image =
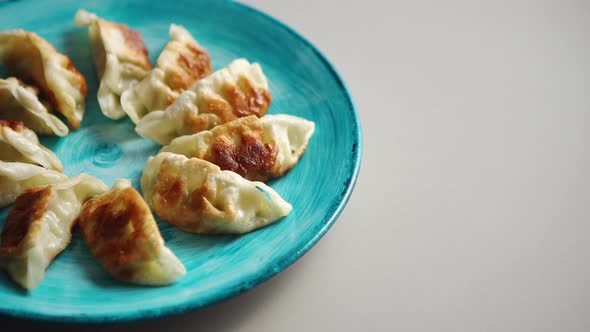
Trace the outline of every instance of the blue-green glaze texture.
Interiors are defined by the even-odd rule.
[[[96,98],[98,83],[93,65],[87,30],[74,27],[73,18],[77,8],[82,7],[110,20],[123,22],[140,31],[149,49],[152,63],[167,42],[169,23],[184,25],[211,54],[215,70],[222,68],[235,58],[244,57],[251,61],[260,63],[269,80],[273,101],[268,114],[286,113],[306,118],[316,123],[316,131],[305,154],[295,168],[282,178],[273,181],[269,184],[294,206],[289,216],[268,227],[243,236],[202,236],[186,233],[159,221],[159,226],[168,246],[178,255],[187,268],[187,275],[172,286],[153,288],[131,286],[113,281],[93,259],[76,229],[70,245],[50,266],[40,287],[30,292],[21,291],[4,273],[0,273],[0,313],[38,319],[84,322],[96,322],[140,319],[181,312],[230,297],[253,287],[284,269],[314,245],[338,217],[350,195],[359,170],[361,155],[361,135],[359,121],[351,98],[343,82],[328,61],[308,42],[294,31],[269,16],[238,3],[222,1],[158,1],[122,0],[85,2],[62,0],[45,1],[14,1],[0,4],[0,30],[23,28],[37,33],[48,40],[60,51],[68,55],[88,80],[88,92],[86,114],[80,129],[63,138],[46,137],[41,140],[60,157],[69,176],[84,172],[97,176],[110,186],[118,178],[131,178],[136,189],[146,158],[158,151],[159,146],[136,135],[130,119],[111,121],[101,114]],[[0,210],[0,224],[4,223],[9,208]]]

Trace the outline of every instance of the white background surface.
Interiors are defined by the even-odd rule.
[[[363,163],[357,187],[344,213],[323,239],[308,254],[272,280],[237,298],[189,314],[140,323],[84,328],[77,326],[70,330],[227,331],[590,331],[590,148],[590,3],[586,1],[292,1],[252,0],[246,2],[274,16],[301,32],[323,51],[342,74],[357,102],[364,133]],[[14,329],[40,331],[63,330],[64,326],[0,319],[0,326],[14,325]]]

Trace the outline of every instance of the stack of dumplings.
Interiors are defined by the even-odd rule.
[[[45,99],[51,106],[53,111],[57,111],[65,116],[71,128],[76,129],[80,126],[85,110],[85,97],[87,93],[86,80],[74,66],[68,57],[58,52],[49,42],[32,32],[17,29],[9,31],[0,32],[0,63],[18,78],[38,88]],[[15,112],[11,106],[1,113]]]
[[[33,289],[40,283],[43,278],[46,269],[57,255],[64,250],[70,241],[74,222],[79,214],[83,203],[91,197],[105,192],[108,188],[98,179],[85,174],[58,183],[40,187],[36,187],[25,190],[18,196],[8,216],[1,235],[0,254],[0,263],[13,279],[25,289]]]
[[[125,91],[121,99],[123,108],[132,121],[137,124],[145,115],[153,111],[163,109],[173,103],[181,93],[191,86],[194,82],[211,74],[212,68],[210,56],[191,35],[187,30],[180,26],[173,24],[169,28],[170,40],[167,44],[157,60],[157,66],[141,82]]]
[[[55,257],[66,247],[70,240],[72,227],[85,200],[107,189],[100,180],[85,174],[70,178],[62,174],[63,166],[59,158],[50,150],[41,144],[37,135],[66,136],[70,130],[54,113],[62,113],[71,129],[76,130],[80,125],[85,111],[86,81],[67,56],[59,52],[46,40],[32,32],[17,29],[0,32],[0,63],[13,76],[0,79],[0,208],[13,204],[3,227],[0,240],[0,266],[19,284],[26,289],[35,288],[42,280],[46,269]]]
[[[271,102],[271,96],[266,78],[258,64],[252,64],[244,59],[239,59],[232,62],[228,66],[197,82],[186,91],[181,94],[175,102],[164,110],[154,111],[137,123],[136,131],[139,135],[151,139],[160,144],[166,144],[176,137],[200,132],[242,117],[253,115],[260,117],[265,114]]]
[[[266,226],[288,215],[294,208],[264,181],[283,176],[296,165],[304,153],[315,130],[314,122],[287,114],[266,115],[272,101],[268,81],[259,64],[238,58],[214,73],[210,55],[184,27],[171,23],[169,30],[170,39],[152,67],[142,35],[125,24],[110,21],[80,9],[73,19],[77,26],[87,28],[94,66],[100,81],[96,97],[103,115],[115,121],[127,117],[134,123],[137,134],[164,146],[157,155],[148,157],[140,180],[141,193],[132,187],[130,180],[118,179],[110,190],[102,181],[88,174],[81,174],[70,178],[63,174],[63,165],[55,154],[40,143],[37,135],[66,136],[70,130],[54,113],[62,113],[72,131],[79,128],[85,110],[86,80],[75,68],[69,58],[35,33],[22,30],[0,31],[0,61],[14,77],[0,79],[0,208],[12,205],[0,237],[0,266],[22,287],[29,290],[40,285],[47,268],[70,241],[73,227],[77,225],[91,253],[108,274],[118,281],[149,286],[161,286],[173,283],[187,273],[184,265],[165,244],[154,217],[187,232],[205,234],[244,234]]]

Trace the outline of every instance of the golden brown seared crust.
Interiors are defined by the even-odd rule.
[[[152,194],[152,200],[155,212],[161,219],[182,229],[190,232],[199,233],[217,233],[216,229],[204,222],[205,219],[230,220],[234,218],[233,212],[220,210],[211,204],[213,200],[205,182],[195,190],[190,193],[187,187],[186,180],[177,170],[168,166],[169,160],[164,160],[158,173],[156,182]]]
[[[205,97],[197,106],[202,114],[196,117],[188,115],[185,121],[186,125],[191,132],[195,133],[213,128],[218,125],[232,121],[236,119],[252,115],[258,117],[262,117],[266,112],[272,100],[271,94],[268,90],[254,87],[247,77],[243,76],[239,78],[237,85],[227,85],[222,90],[222,98],[211,98]],[[217,117],[218,121],[213,122],[205,114],[207,113],[213,114]]]
[[[272,100],[271,96],[268,90],[255,88],[248,78],[243,75],[238,81],[236,86],[227,86],[225,90],[226,97],[230,103],[233,109],[233,113],[236,118],[238,118],[250,115],[255,115],[259,117],[263,116],[266,112]]]
[[[152,68],[148,55],[148,51],[140,32],[130,28],[126,25],[121,23],[110,22],[99,18],[97,21],[101,30],[115,29],[120,31],[124,39],[124,41],[130,53],[126,55],[131,59],[133,59],[133,63],[148,70]]]
[[[24,123],[20,121],[10,120],[0,120],[0,127],[5,127],[5,126],[9,127],[13,130],[17,132],[22,132],[27,129],[28,129],[24,124]]]
[[[275,166],[278,154],[278,145],[274,142],[264,142],[263,137],[263,125],[261,120],[254,115],[250,115],[211,129],[210,146],[208,150],[197,151],[193,157],[206,160],[215,164],[223,170],[229,170],[237,173],[249,180],[264,181],[271,177],[276,177],[282,175]]]
[[[217,118],[215,122],[209,121],[212,119],[204,114],[200,114],[199,116],[193,116],[189,113],[186,113],[186,117],[185,122],[190,132],[195,133],[210,129],[216,126],[233,120],[235,117],[232,112],[232,107],[224,100],[217,98],[206,99],[204,106],[199,105],[199,111],[203,113],[209,113],[214,114]]]
[[[213,158],[213,162],[219,166],[222,170],[231,170],[249,179],[265,179],[272,175],[272,170],[275,163],[278,152],[278,148],[275,144],[262,143],[261,137],[248,132],[240,134],[240,143],[236,144],[224,137],[222,137],[212,145]]]
[[[152,67],[148,57],[148,51],[146,45],[145,45],[141,35],[138,31],[131,29],[126,25],[122,24],[115,24],[122,32],[125,38],[125,42],[130,49],[137,55],[136,60],[141,61],[142,66],[147,69],[151,69]]]
[[[194,82],[211,74],[213,70],[211,62],[210,55],[203,49],[194,45],[188,44],[183,48],[178,50],[178,56],[177,61],[178,67],[174,68],[169,68],[166,73],[165,82],[171,89],[179,93],[189,88]],[[169,103],[173,102],[175,100],[169,100]]]
[[[129,186],[89,200],[83,206],[78,222],[83,235],[92,253],[111,274],[116,278],[124,281],[133,279],[135,272],[132,264],[150,259],[151,253],[163,241],[148,206],[138,192]],[[146,219],[152,221],[146,223]]]
[[[52,186],[45,186],[25,190],[18,196],[6,220],[6,223],[2,232],[1,239],[0,254],[3,256],[11,255],[22,251],[22,243],[27,234],[36,232],[40,230],[40,225],[42,218],[48,207],[49,203],[54,191]]]
[[[223,126],[214,128],[212,131],[211,151],[205,154],[200,154],[195,157],[207,160],[217,165],[223,170],[228,170],[233,171],[250,180],[265,180],[270,177],[279,175],[272,172],[278,155],[278,147],[276,144],[263,142],[263,126],[261,121],[255,116],[250,116],[228,123]]]

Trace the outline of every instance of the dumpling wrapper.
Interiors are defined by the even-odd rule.
[[[27,85],[15,78],[11,77],[6,79],[0,79],[0,110],[0,118],[10,120],[21,121],[28,127],[40,135],[51,135],[64,136],[69,133],[67,126],[55,116],[49,112],[47,106],[38,99],[39,90],[31,86]]]
[[[83,203],[92,196],[98,195],[108,190],[105,184],[93,177],[86,174],[81,174],[62,183],[27,189],[18,196],[7,218],[1,235],[0,252],[0,264],[19,285],[28,290],[36,288],[44,277],[47,268],[58,254],[64,250],[71,240],[72,229]]]
[[[4,207],[14,202],[17,197],[22,191],[33,187],[62,182],[68,179],[65,175],[56,171],[46,169],[42,167],[26,163],[14,162],[8,162],[0,161],[0,208]]]
[[[79,226],[83,236],[90,250],[109,274],[118,280],[135,284],[155,286],[171,284],[186,273],[185,267],[170,249],[166,247],[150,209],[142,197],[130,184],[129,180],[117,180],[110,191],[86,202],[82,209],[79,219]]]
[[[26,127],[22,122],[7,120],[0,120],[0,160],[10,162],[21,162],[39,165],[45,168],[62,172],[63,168],[61,161],[52,151],[41,145],[37,136],[34,132]]]
[[[66,117],[71,128],[78,129],[85,110],[85,97],[87,93],[86,80],[74,66],[68,57],[58,52],[49,42],[32,32],[17,29],[8,31],[0,32],[0,62],[16,76],[26,82],[32,82],[40,89],[42,97],[47,99],[56,111],[60,112]]]
[[[163,111],[154,111],[142,118],[136,127],[136,132],[143,137],[149,138],[160,144],[167,144],[176,137],[200,132],[242,117],[253,115],[260,117],[265,114],[271,102],[271,95],[268,88],[268,82],[260,67],[257,63],[251,64],[245,59],[239,59],[234,61],[227,67],[217,71],[211,75],[198,81],[188,90],[182,93],[175,102]]]
[[[141,118],[151,111],[164,109],[175,101],[178,96],[196,81],[211,74],[212,70],[210,55],[192,36],[183,26],[172,24],[169,30],[171,40],[167,44],[158,58],[156,66],[143,81],[124,92],[121,99],[122,107],[134,123],[138,123]]]
[[[93,54],[96,71],[101,81],[97,95],[100,107],[104,115],[112,119],[120,119],[126,115],[121,106],[120,97],[124,91],[136,84],[147,76],[152,67],[148,57],[148,52],[140,33],[124,24],[110,22],[84,10],[80,10],[76,13],[74,21],[76,25],[82,27],[89,27],[89,34],[92,45]]]
[[[162,152],[148,159],[141,180],[141,186],[145,200],[152,209],[162,220],[188,232],[214,234],[232,233],[237,234],[246,233],[265,226],[289,214],[292,207],[271,188],[261,182],[252,182],[231,171],[223,171],[217,166],[207,161],[166,152]]]
[[[217,165],[223,170],[230,170],[250,180],[264,181],[269,178],[281,176],[294,167],[306,149],[316,125],[312,122],[292,115],[266,115],[261,118],[251,116],[240,118],[206,131],[191,135],[182,136],[174,139],[169,145],[163,147],[159,152],[170,152],[183,155],[189,158],[194,157],[212,162]]]

